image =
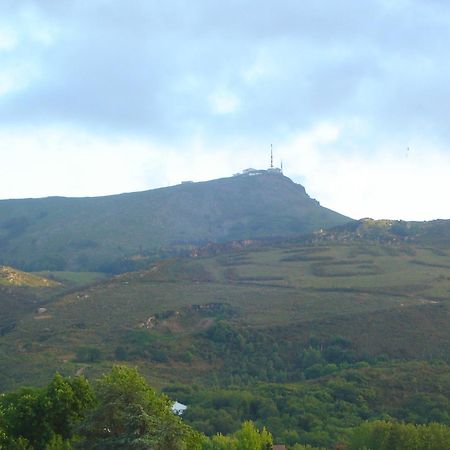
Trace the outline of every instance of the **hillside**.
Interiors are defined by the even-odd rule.
[[[240,176],[199,183],[192,183],[142,192],[91,198],[65,198],[57,197],[38,199],[8,200],[0,201],[0,263],[28,270],[78,270],[123,271],[137,266],[140,261],[176,253],[178,248],[185,248],[187,244],[263,238],[292,236],[345,223],[350,219],[321,206],[307,195],[304,188],[281,175],[263,173],[257,176]]]
[[[314,243],[323,242],[339,242],[343,243],[354,242],[365,242],[391,244],[400,243],[413,243],[425,246],[432,246],[437,250],[441,247],[448,247],[450,244],[450,220],[415,221],[389,220],[376,220],[369,218],[366,218],[354,221],[325,230],[317,230],[309,236],[305,236],[300,239],[304,242]]]
[[[65,375],[83,374],[91,378],[105,372],[116,362],[137,366],[151,383],[189,406],[185,420],[207,434],[234,432],[243,420],[255,420],[259,426],[267,425],[281,443],[301,442],[329,448],[346,437],[347,430],[365,421],[389,417],[418,423],[447,422],[449,417],[450,305],[448,298],[450,287],[450,247],[442,242],[436,247],[415,242],[349,239],[346,230],[340,241],[335,238],[315,244],[287,241],[237,249],[225,246],[211,247],[212,255],[160,261],[146,270],[119,275],[106,280],[86,274],[52,273],[51,277],[74,284],[72,289],[53,293],[43,305],[44,313],[38,311],[38,290],[12,298],[11,289],[0,292],[14,309],[14,302],[29,300],[35,291],[35,301],[24,308],[12,327],[3,328],[0,339],[0,391],[27,384],[43,385],[58,371]]]
[[[210,257],[168,260],[155,265],[149,270],[122,275],[55,299],[47,306],[48,312],[44,318],[30,314],[23,317],[19,326],[0,341],[2,356],[15,362],[4,368],[0,382],[8,386],[8,379],[29,379],[35,371],[46,377],[43,367],[50,373],[56,369],[74,372],[91,360],[101,361],[100,365],[86,364],[94,371],[117,359],[125,359],[141,366],[147,374],[160,381],[169,373],[172,380],[183,379],[186,367],[190,378],[209,372],[223,363],[222,357],[214,356],[221,335],[230,337],[241,334],[240,340],[253,342],[253,346],[266,345],[269,350],[278,340],[277,357],[284,361],[286,371],[294,370],[295,348],[299,351],[308,346],[312,337],[323,344],[337,336],[347,340],[354,355],[376,358],[383,354],[391,358],[424,359],[435,357],[448,359],[450,352],[449,305],[448,301],[450,257],[449,250],[420,247],[414,244],[388,245],[361,243],[308,245],[287,243],[247,251],[231,252]],[[229,352],[230,366],[236,369],[242,364],[240,346]],[[79,348],[93,348],[96,357],[77,356]],[[252,359],[256,351],[245,356],[246,364],[253,364]],[[226,328],[213,331],[220,322]]]
[[[45,312],[47,304],[52,302],[69,292],[94,284],[105,278],[105,274],[79,272],[73,273],[59,272],[55,274],[50,272],[40,273],[27,273],[11,267],[5,266],[0,266],[0,336],[10,333],[17,325],[23,317],[27,317],[30,314],[36,314],[40,315]]]
[[[40,287],[49,287],[56,286],[57,282],[50,280],[46,278],[28,273],[6,266],[0,266],[0,285],[7,286],[17,286]]]

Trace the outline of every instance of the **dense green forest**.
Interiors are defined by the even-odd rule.
[[[83,377],[65,378],[57,374],[45,388],[22,388],[17,391],[2,394],[0,398],[0,448],[4,450],[21,450],[120,449],[128,448],[166,450],[270,450],[274,444],[272,434],[264,427],[258,428],[253,421],[247,420],[241,423],[236,431],[213,434],[209,437],[188,424],[171,410],[172,401],[166,395],[157,393],[135,369],[116,365],[109,373],[96,380],[92,385]],[[450,448],[450,427],[436,423],[421,425],[406,424],[390,420],[363,421],[357,426],[349,426],[335,443],[334,448],[353,450],[445,450]],[[259,408],[276,409],[275,403],[271,406],[268,400],[250,396],[244,392],[239,395],[227,393],[212,398],[208,392],[200,394],[205,398],[209,397],[215,403],[213,409],[220,410],[224,405],[242,409],[245,402],[255,413]],[[319,448],[308,444],[292,443],[288,448],[295,450]],[[310,394],[310,400],[327,396],[325,391]],[[334,387],[334,391],[351,392],[342,385]],[[313,417],[314,405],[303,404],[303,408],[309,408]],[[283,423],[289,415],[279,414],[279,422]],[[226,417],[222,416],[219,422],[226,428]],[[283,398],[283,402],[288,403],[288,398]]]

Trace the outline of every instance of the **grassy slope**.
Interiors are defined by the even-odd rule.
[[[438,255],[433,249],[404,244],[386,246],[356,243],[328,244],[314,246],[290,245],[195,259],[165,261],[145,272],[126,274],[63,297],[48,306],[48,314],[42,318],[32,314],[24,317],[16,330],[2,337],[0,343],[1,356],[10,362],[0,375],[0,384],[10,386],[16,382],[37,382],[46,380],[55,369],[71,374],[83,367],[88,372],[99,372],[112,363],[115,349],[130,331],[139,331],[169,347],[169,361],[164,363],[143,359],[134,360],[156,384],[189,379],[220,367],[220,360],[207,361],[197,357],[186,363],[181,356],[196,343],[196,334],[206,330],[221,316],[236,328],[261,330],[278,337],[281,345],[303,346],[312,335],[318,338],[340,335],[352,341],[359,354],[377,355],[386,354],[391,357],[413,359],[439,358],[450,359],[449,301],[450,279],[450,253],[441,248]],[[82,345],[96,346],[103,352],[103,361],[95,364],[78,363],[75,359],[75,350]],[[191,305],[222,303],[227,309],[206,315]]]
[[[50,294],[60,287],[60,283],[45,277],[28,273],[6,266],[0,266],[0,335],[4,334],[16,326],[17,322],[21,317],[43,305]]]
[[[50,287],[55,286],[59,283],[41,276],[36,275],[28,273],[6,266],[0,266],[0,285],[7,286],[16,286],[39,287]]]
[[[94,284],[105,278],[105,274],[85,273],[77,272],[73,273],[69,272],[60,273],[56,272],[52,272],[38,273],[34,274],[25,272],[6,266],[0,266],[0,337],[9,333],[19,325],[21,320],[31,314],[41,320],[49,315],[37,312],[39,308],[46,308],[54,301],[66,293]]]
[[[262,175],[251,177],[236,177],[182,185],[142,192],[94,198],[54,198],[0,201],[0,249],[3,262],[18,267],[25,267],[31,270],[75,268],[93,270],[104,264],[125,256],[153,253],[180,243],[234,240],[273,236],[286,236],[344,223],[350,219],[319,205],[306,194],[303,187],[283,176]]]

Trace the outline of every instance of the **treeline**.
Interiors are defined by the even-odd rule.
[[[212,373],[197,377],[197,385],[174,385],[164,388],[168,395],[190,405],[184,419],[194,428],[207,435],[234,433],[243,421],[252,420],[258,427],[267,426],[277,440],[289,445],[297,443],[330,447],[335,443],[348,438],[348,429],[359,426],[362,422],[389,418],[410,423],[427,424],[434,422],[450,424],[450,381],[440,380],[448,365],[444,362],[420,362],[390,361],[386,355],[375,356],[360,354],[352,342],[340,336],[312,337],[306,342],[285,337],[284,330],[269,330],[248,329],[235,326],[228,321],[219,319],[209,328],[201,332],[183,348],[173,335],[162,335],[150,330],[135,330],[128,333],[115,353],[116,358],[139,362],[143,358],[159,363],[183,363],[194,367],[203,361],[219,368]],[[383,378],[390,380],[390,384],[377,382]]]
[[[103,449],[204,450],[264,450],[272,448],[272,436],[266,429],[258,430],[252,422],[244,422],[237,432],[229,436],[217,435],[210,438],[192,428],[172,411],[172,403],[167,396],[158,393],[151,388],[137,370],[123,366],[115,366],[110,373],[97,380],[92,386],[84,377],[65,378],[58,374],[54,378],[45,388],[23,388],[15,392],[2,394],[0,398],[0,450],[38,450]]]
[[[332,379],[315,384],[310,383],[284,384],[259,383],[254,386],[219,388],[213,388],[173,386],[165,390],[172,398],[176,398],[189,406],[184,418],[193,427],[208,435],[219,433],[227,434],[235,431],[243,420],[251,420],[258,426],[267,426],[277,441],[292,445],[299,442],[316,446],[331,446],[347,437],[349,427],[355,427],[364,421],[382,416],[373,410],[371,403],[376,393],[368,386],[362,386],[355,380],[342,379]]]
[[[166,395],[158,393],[149,386],[137,370],[123,366],[115,366],[110,372],[91,384],[84,377],[66,378],[57,374],[45,388],[23,388],[15,392],[5,393],[0,396],[0,449],[7,450],[135,449],[172,450],[270,450],[274,444],[272,434],[264,427],[258,427],[253,421],[245,420],[236,432],[225,434],[215,434],[209,437],[189,425],[172,411],[172,403]],[[385,421],[363,422],[349,431],[343,439],[332,444],[334,448],[353,450],[450,450],[450,427],[440,424],[416,425]],[[319,449],[308,444],[296,442],[288,448],[294,450]],[[216,409],[220,410],[223,405],[217,404]],[[285,416],[279,417],[282,424]]]
[[[186,362],[201,360],[214,365],[221,364],[222,368],[213,379],[221,385],[238,384],[246,384],[258,381],[265,381],[282,383],[317,378],[337,372],[342,368],[359,367],[387,359],[383,356],[376,357],[358,354],[352,342],[340,336],[331,336],[326,339],[310,338],[306,343],[301,341],[301,337],[291,336],[287,338],[283,330],[277,329],[263,330],[242,328],[232,325],[226,320],[217,320],[212,326],[193,337],[188,348],[174,336],[169,334],[163,335],[155,331],[141,330],[129,330],[120,337],[120,342],[113,353],[116,360],[129,361],[137,361],[148,358],[156,363],[173,361]]]
[[[282,328],[258,329],[238,327],[225,320],[218,320],[208,329],[198,334],[190,350],[194,356],[213,364],[221,363],[221,370],[217,371],[213,379],[215,383],[223,386],[234,385],[248,385],[257,382],[289,383],[317,379],[339,373],[340,371],[352,368],[358,369],[375,365],[389,361],[389,357],[384,354],[372,355],[359,352],[356,345],[347,338],[337,335],[322,337],[311,336],[306,340],[299,330]],[[170,360],[171,349],[169,341],[166,354]]]
[[[417,363],[412,366],[399,364],[371,369],[349,369],[321,379],[286,384],[260,382],[249,385],[217,387],[174,385],[166,387],[164,391],[170,396],[190,406],[183,418],[193,427],[209,435],[216,433],[230,433],[236,430],[242,421],[251,420],[258,426],[266,426],[277,441],[292,445],[298,442],[319,447],[332,447],[336,442],[347,441],[349,429],[357,427],[364,422],[385,419],[424,424],[438,422],[449,425],[450,419],[450,403],[447,395],[449,383],[441,382],[440,378],[445,376],[447,366],[437,367]],[[424,385],[415,384],[412,377],[423,377]],[[373,381],[373,377],[384,380],[382,388]],[[392,382],[396,384],[395,390],[391,386]]]

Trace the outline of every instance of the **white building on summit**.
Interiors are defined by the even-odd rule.
[[[251,168],[247,168],[249,169],[244,169],[240,175],[243,175],[252,176],[261,174],[265,172],[264,170],[259,170]]]
[[[270,173],[268,174],[273,174],[282,175],[283,173],[283,165],[281,160],[281,166],[280,168],[276,167],[274,167],[273,162],[273,155],[272,144],[271,146],[271,153],[270,166],[268,169],[264,170],[260,170],[252,168],[244,169],[242,172],[233,174],[233,176],[253,176],[265,174]]]

